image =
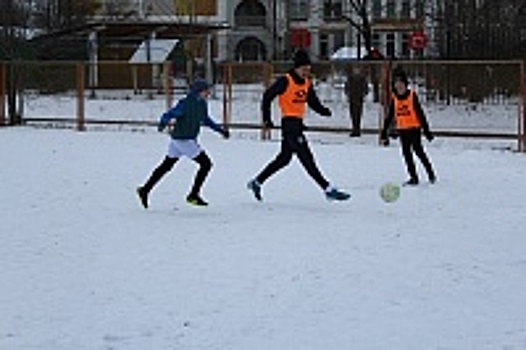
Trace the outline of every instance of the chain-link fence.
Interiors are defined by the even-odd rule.
[[[365,133],[377,133],[381,126],[391,91],[390,78],[393,69],[402,69],[407,72],[412,88],[416,91],[434,131],[442,135],[514,138],[518,140],[520,149],[526,149],[524,133],[526,120],[525,111],[526,82],[524,63],[520,61],[379,61],[371,62],[356,62],[316,63],[313,67],[313,83],[320,100],[333,111],[331,119],[318,116],[312,111],[308,112],[305,122],[313,130],[350,131],[349,104],[344,87],[350,73],[358,71],[366,76],[370,90],[365,98],[361,129]],[[184,96],[189,82],[181,77],[169,63],[159,65],[133,64],[126,62],[101,62],[97,65],[75,62],[12,62],[0,64],[0,101],[2,105],[0,119],[4,124],[9,123],[13,108],[7,108],[8,104],[16,104],[15,109],[24,122],[75,123],[80,130],[89,123],[108,124],[155,124],[162,113],[177,100]],[[232,127],[261,128],[261,99],[265,89],[279,76],[285,74],[291,67],[289,62],[275,63],[219,64],[214,71],[215,88],[208,105],[211,115]],[[281,121],[276,101],[272,106],[273,119],[276,125]],[[15,90],[16,100],[9,96]]]

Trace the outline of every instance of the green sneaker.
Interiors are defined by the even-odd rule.
[[[206,206],[209,204],[198,195],[188,195],[186,199],[188,203],[197,206]]]

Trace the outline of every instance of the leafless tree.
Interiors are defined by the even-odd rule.
[[[349,23],[351,27],[355,28],[364,41],[364,45],[368,53],[370,53],[372,48],[372,32],[370,18],[368,0],[347,0],[347,6],[350,10],[350,13],[341,15]],[[360,45],[358,45],[358,50],[360,49]]]
[[[526,32],[526,3],[522,0],[487,0],[483,1],[469,0],[443,0],[440,19],[441,23],[439,32],[440,38],[440,49],[442,57],[451,58],[520,58],[525,56]]]
[[[0,18],[0,60],[7,61],[6,82],[7,92],[8,114],[9,124],[20,124],[21,116],[21,112],[17,104],[17,93],[19,89],[18,81],[19,76],[17,68],[12,62],[22,59],[24,55],[23,51],[25,39],[28,35],[30,11],[30,6],[31,2],[23,3],[13,0],[4,0],[1,5]]]

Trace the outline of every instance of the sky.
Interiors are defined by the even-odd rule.
[[[379,147],[375,136],[369,134],[357,139],[341,134],[308,132],[307,136],[319,166],[331,183],[352,193],[349,202],[329,202],[296,160],[263,185],[264,202],[256,202],[245,185],[279,150],[279,133],[274,131],[271,141],[261,141],[257,132],[234,130],[229,141],[205,128],[199,140],[215,164],[202,192],[210,207],[196,208],[185,202],[197,165],[183,158],[152,192],[148,211],[142,208],[134,192],[165,155],[168,138],[153,127],[90,127],[87,132],[26,126],[0,129],[0,273],[0,348],[23,350],[124,350],[165,349],[176,350],[352,349],[521,350],[526,348],[526,267],[524,230],[526,157],[514,151],[513,140],[480,140],[439,137],[424,145],[437,171],[438,181],[434,186],[424,181],[415,188],[403,187],[398,202],[384,203],[377,193],[384,182],[400,183],[407,178],[396,139],[387,148]],[[124,113],[133,114],[133,106],[120,104]]]

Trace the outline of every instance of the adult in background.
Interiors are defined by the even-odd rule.
[[[345,91],[349,105],[349,111],[351,122],[351,130],[350,137],[359,137],[361,134],[361,121],[363,113],[364,100],[369,91],[368,82],[360,67],[355,66],[349,71],[345,85]]]

